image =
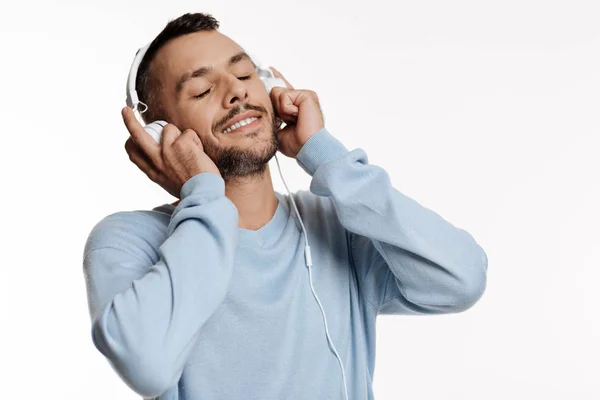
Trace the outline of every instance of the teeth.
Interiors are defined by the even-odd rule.
[[[236,123],[224,130],[224,133],[228,133],[243,126],[245,126],[249,124],[258,119],[257,117],[251,117],[246,119],[245,119]]]

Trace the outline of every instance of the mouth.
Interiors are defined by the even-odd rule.
[[[225,134],[243,132],[249,129],[256,128],[260,124],[261,116],[259,112],[253,111],[248,111],[237,116],[228,122],[227,126],[221,132]]]

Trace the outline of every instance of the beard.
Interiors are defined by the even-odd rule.
[[[271,135],[266,139],[259,139],[260,130],[256,132],[246,135],[250,138],[255,140],[251,147],[245,149],[234,146],[229,146],[221,148],[212,148],[208,149],[213,156],[213,161],[219,170],[222,177],[226,183],[235,180],[242,178],[246,178],[259,177],[264,175],[269,161],[275,155],[279,148],[279,145],[277,133],[281,125],[281,121],[273,111],[271,121],[271,127],[266,129],[271,130]]]

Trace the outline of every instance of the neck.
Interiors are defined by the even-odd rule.
[[[256,230],[268,223],[274,215],[277,209],[278,201],[273,188],[269,165],[267,164],[264,175],[237,179],[232,179],[226,182],[225,189],[225,194],[234,204],[238,211],[238,227],[243,229]],[[181,200],[179,200],[172,205],[177,206]]]
[[[273,188],[269,165],[267,165],[263,175],[231,180],[226,183],[225,194],[234,204],[238,211],[238,227],[243,229],[256,230],[260,228],[269,222],[275,213],[278,205],[278,201]]]

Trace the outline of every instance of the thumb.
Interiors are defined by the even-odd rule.
[[[294,88],[287,80],[277,69],[272,66],[268,67],[272,70],[274,76],[283,80],[286,85],[288,89],[294,89]]]

